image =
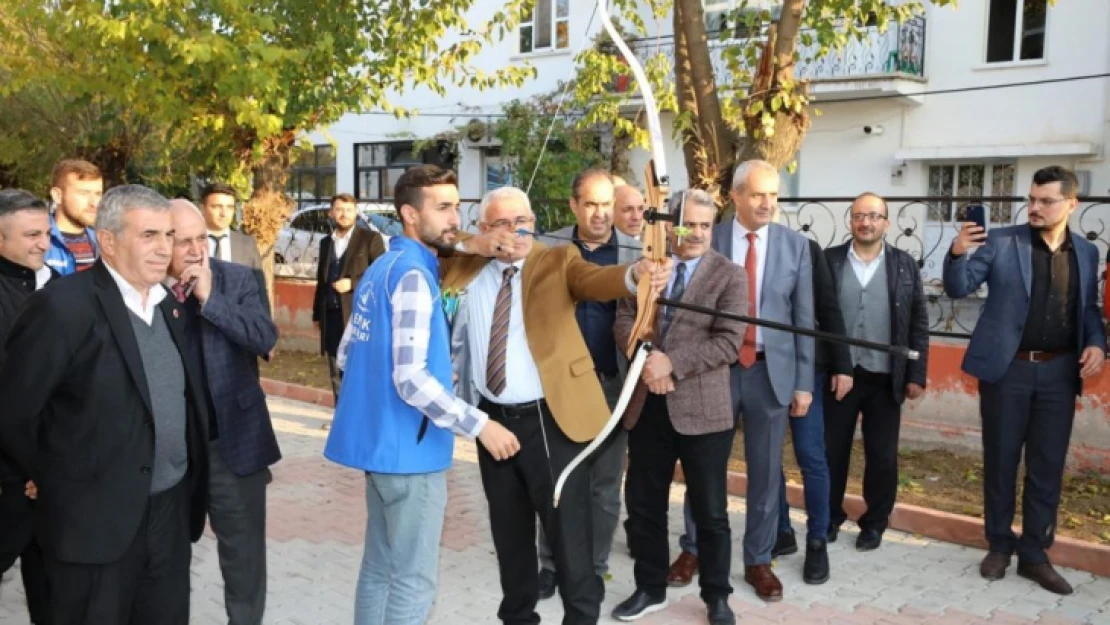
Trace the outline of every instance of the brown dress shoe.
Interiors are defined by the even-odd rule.
[[[1017,571],[1018,575],[1035,582],[1048,591],[1062,595],[1069,595],[1073,593],[1073,588],[1048,562],[1037,564],[1023,563],[1019,561]]]
[[[990,551],[983,559],[980,566],[980,575],[987,580],[999,580],[1003,578],[1010,563],[1010,556],[999,552]]]
[[[783,590],[781,582],[775,575],[769,565],[756,565],[752,566],[745,566],[745,582],[749,583],[754,588],[757,595],[765,601],[771,602],[780,601],[783,596]]]
[[[698,558],[689,552],[682,551],[678,557],[670,567],[667,579],[668,586],[673,587],[683,587],[690,584],[695,574],[697,574],[699,565]]]

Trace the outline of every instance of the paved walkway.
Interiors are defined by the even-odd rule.
[[[1070,569],[1061,572],[1076,588],[1076,594],[1061,599],[1014,575],[990,584],[979,577],[976,569],[983,552],[889,531],[880,550],[862,555],[853,549],[855,533],[847,530],[830,549],[832,580],[821,586],[807,586],[801,581],[801,554],[782,558],[775,569],[785,585],[785,600],[776,604],[763,604],[735,572],[732,604],[742,625],[792,624],[820,625],[1028,625],[1110,624],[1110,580]],[[348,625],[352,622],[353,590],[361,557],[365,515],[362,475],[327,462],[320,455],[327,433],[320,427],[330,419],[330,410],[281,399],[270,401],[285,458],[274,469],[274,481],[269,492],[269,596],[266,623],[274,625]],[[441,550],[441,585],[431,622],[438,625],[497,624],[495,614],[500,598],[497,570],[473,444],[457,445],[456,464],[449,481],[450,497]],[[192,624],[226,624],[214,539],[209,534],[194,547]],[[670,593],[671,607],[637,622],[649,625],[704,623],[704,610],[695,585]],[[622,534],[618,529],[602,622],[612,622],[607,612],[632,591],[632,566]],[[7,573],[0,596],[0,624],[28,625],[17,570]],[[744,499],[729,498],[734,540],[743,535]],[[681,484],[672,487],[672,547],[681,528]],[[557,598],[540,603],[543,622],[558,623],[562,612]],[[795,527],[804,533],[803,517],[795,511]],[[740,568],[738,545],[734,552],[734,571]]]

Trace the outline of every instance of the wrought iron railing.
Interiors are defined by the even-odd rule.
[[[954,301],[944,294],[941,275],[944,258],[958,230],[966,206],[973,203],[983,203],[990,217],[988,228],[1023,223],[1027,220],[1025,197],[949,197],[906,196],[886,198],[889,211],[888,244],[908,252],[917,262],[921,270],[929,308],[931,333],[937,338],[967,338],[974,327],[984,302],[985,286],[975,295]],[[854,197],[807,197],[779,198],[779,221],[815,241],[824,248],[842,243],[850,239],[850,206]],[[331,230],[323,220],[312,232],[285,233],[278,241],[294,241],[277,247],[280,259],[277,275],[313,279],[319,240]],[[1071,227],[1099,248],[1100,258],[1106,258],[1110,245],[1110,197],[1084,197],[1071,220]],[[565,200],[534,200],[533,208],[537,215],[537,232],[547,232],[567,224],[570,219]],[[461,202],[460,212],[463,229],[476,230],[480,200],[467,198]],[[383,212],[380,220],[371,222],[374,227],[387,233],[400,228]],[[1100,303],[1104,291],[1106,272],[1100,268],[1099,289]]]
[[[803,41],[799,42],[797,64],[794,69],[797,78],[815,81],[898,75],[924,77],[925,34],[926,20],[919,16],[900,24],[892,20],[882,32],[878,26],[866,26],[864,38],[850,40],[843,50],[819,55],[819,46],[815,39],[807,44]],[[673,68],[676,63],[673,36],[657,38],[643,38],[630,42],[630,47],[642,63],[662,53],[672,71],[667,77],[673,80]],[[732,83],[733,75],[724,51],[744,40],[710,41],[710,57],[718,83]],[[631,85],[626,81],[618,81],[617,90],[622,91]],[[741,68],[751,71],[745,60],[741,59]]]

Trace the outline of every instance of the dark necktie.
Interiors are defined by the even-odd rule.
[[[214,243],[214,247],[212,257],[218,259],[222,260],[221,253],[222,242],[228,235],[209,235],[209,237]]]
[[[674,300],[681,300],[686,286],[686,281],[685,276],[686,266],[685,262],[679,262],[675,268],[675,281],[671,288],[668,298]],[[674,308],[670,306],[664,307],[663,331],[663,335],[666,336],[674,313]]]
[[[506,384],[506,356],[509,324],[511,317],[512,285],[511,281],[517,270],[516,266],[510,266],[504,270],[502,284],[497,296],[491,328],[486,377],[486,386],[493,395],[498,396],[504,391]]]

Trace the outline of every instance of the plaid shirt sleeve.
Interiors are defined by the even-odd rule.
[[[422,412],[439,428],[449,429],[468,438],[476,438],[488,419],[486,414],[455,396],[452,390],[444,387],[427,369],[427,357],[434,300],[427,281],[419,271],[413,270],[404,275],[392,294],[393,381],[402,400]]]

